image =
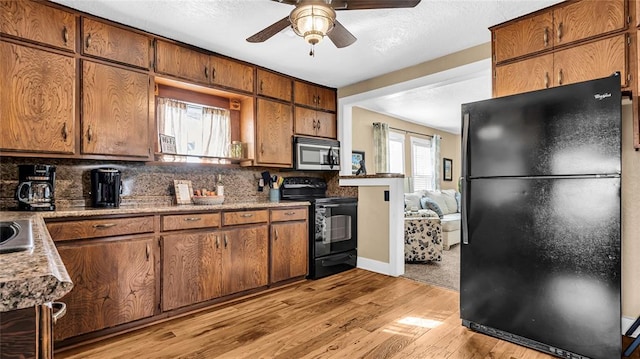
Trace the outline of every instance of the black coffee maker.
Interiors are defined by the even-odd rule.
[[[99,168],[91,171],[91,191],[92,207],[97,207],[102,208],[107,207],[114,208],[118,208],[120,203],[120,196],[122,188],[121,173],[119,170],[111,168]]]
[[[55,166],[38,164],[34,165],[18,165],[19,175],[19,182],[15,196],[18,203],[18,209],[24,211],[51,211],[55,210],[55,201],[54,197],[55,187]]]

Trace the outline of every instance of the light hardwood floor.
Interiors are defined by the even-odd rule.
[[[210,309],[86,346],[56,353],[55,358],[125,358],[129,359],[164,358],[382,358],[482,359],[546,359],[550,356],[468,330],[460,325],[458,292],[424,284],[404,278],[395,278],[357,269],[319,280],[301,282],[273,292],[217,309]]]

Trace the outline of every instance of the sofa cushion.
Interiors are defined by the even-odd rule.
[[[414,218],[418,217],[425,218],[432,218],[439,219],[439,217],[435,211],[428,209],[421,209],[417,211],[405,211],[404,215],[406,219],[407,218]]]
[[[455,194],[455,198],[457,203],[457,212],[461,212],[461,194],[460,192],[456,192]]]
[[[444,214],[438,203],[434,200],[429,197],[426,196],[421,198],[420,202],[423,208],[432,210],[433,211],[437,214],[439,218],[442,218]]]
[[[439,191],[428,191],[427,196],[436,202],[439,206],[444,214],[449,214],[457,212],[457,206],[454,195],[446,193]]]
[[[422,196],[414,193],[405,193],[404,197],[405,205],[405,209],[408,210],[416,210],[421,208],[421,204],[420,200]]]
[[[460,230],[461,224],[461,214],[459,213],[454,213],[452,214],[445,215],[441,218],[442,230],[444,232],[449,232],[453,231]]]

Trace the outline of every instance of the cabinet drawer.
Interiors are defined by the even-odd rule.
[[[287,221],[298,220],[302,220],[307,219],[307,208],[295,208],[283,209],[271,210],[271,221],[274,222]]]
[[[268,210],[256,210],[254,211],[228,212],[223,213],[224,220],[223,221],[223,225],[227,226],[230,225],[235,225],[268,222]]]
[[[198,214],[170,215],[165,215],[161,217],[161,230],[165,231],[199,228],[214,227],[220,227],[221,219],[220,213],[200,213]]]
[[[104,237],[124,235],[154,232],[154,226],[153,215],[144,217],[103,219],[78,220],[62,222],[53,222],[47,223],[47,228],[53,240],[58,241]]]

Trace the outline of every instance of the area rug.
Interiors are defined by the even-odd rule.
[[[459,291],[460,273],[460,245],[455,245],[448,251],[443,251],[442,262],[429,262],[422,264],[405,264],[405,273],[403,277],[433,285]]]

